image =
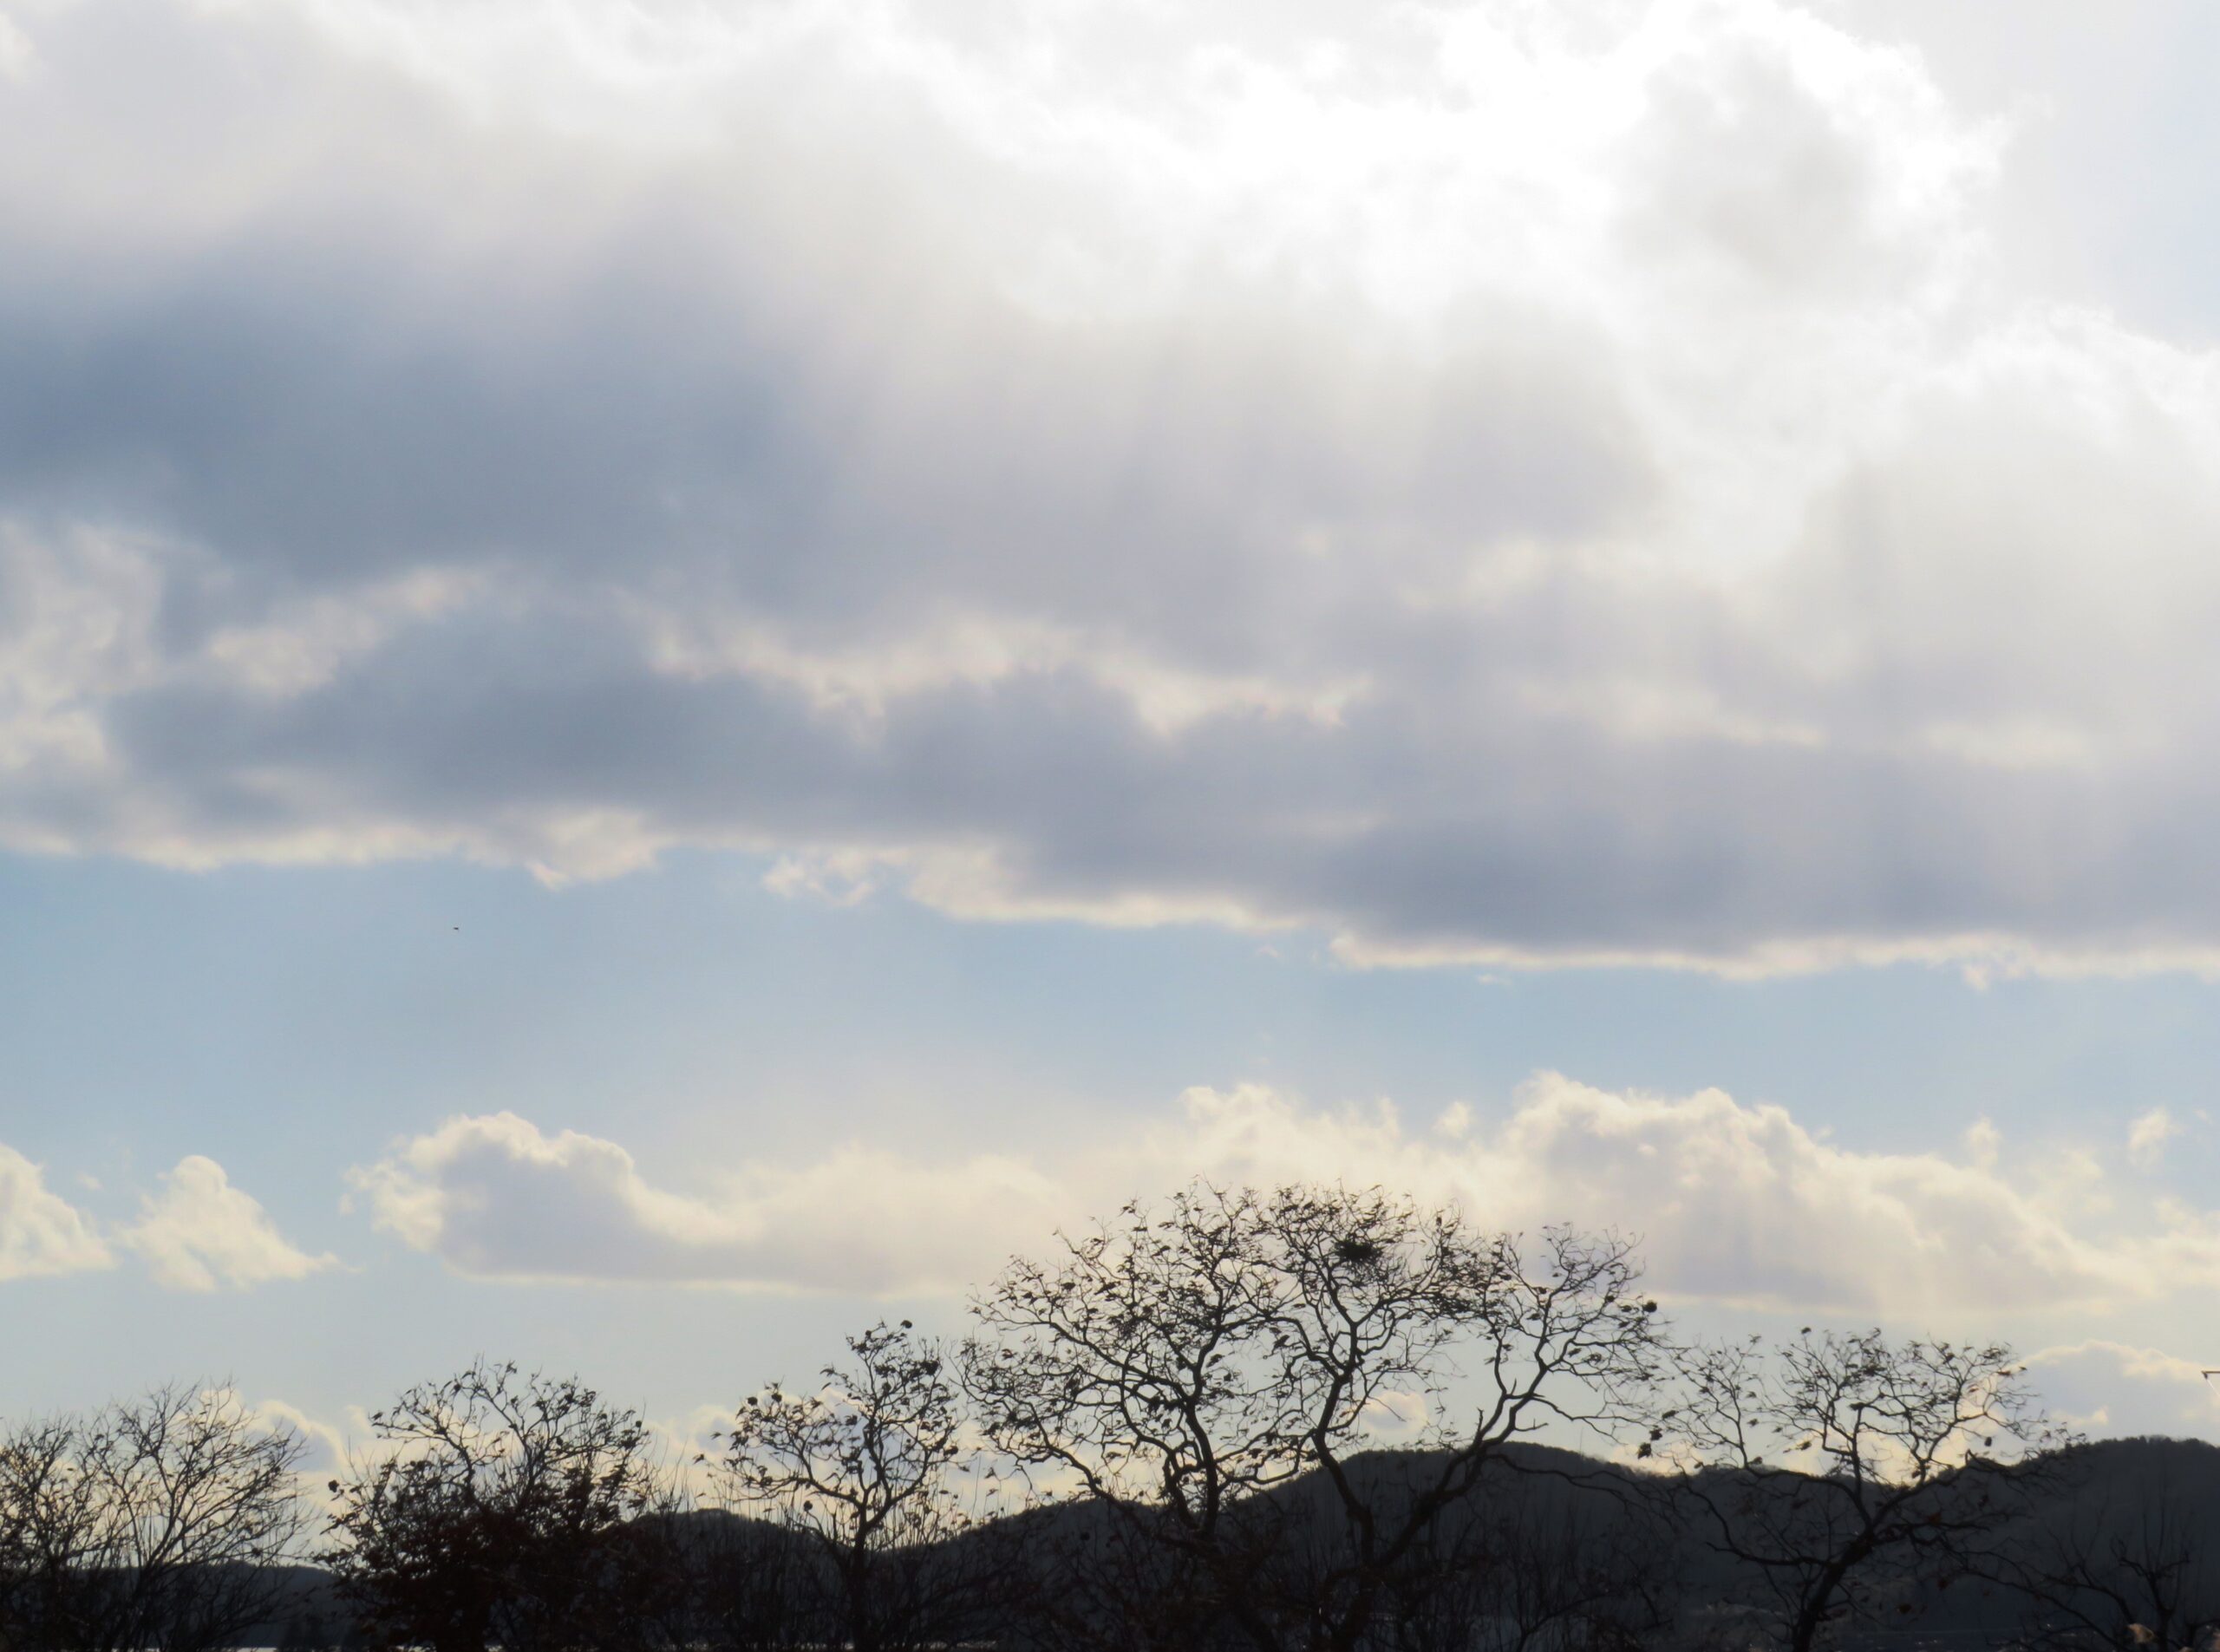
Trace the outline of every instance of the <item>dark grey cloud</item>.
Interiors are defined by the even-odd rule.
[[[2080,964],[2205,962],[2220,936],[2220,893],[2197,849],[2212,738],[2206,545],[2220,515],[2220,434],[2198,360],[2091,317],[2001,304],[1983,282],[1977,183],[1993,153],[1903,56],[1772,3],[1698,17],[1638,5],[1561,30],[1519,9],[1318,10],[1303,50],[1246,16],[1021,22],[980,6],[900,8],[867,26],[769,1],[725,17],[571,4],[545,38],[508,9],[93,0],[24,16],[0,100],[0,842],[187,862],[458,853],[601,876],[695,843],[873,877],[956,911],[1312,925],[1371,958],[1642,959],[1758,969],[1904,954]]]

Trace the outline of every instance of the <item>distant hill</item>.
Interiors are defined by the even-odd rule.
[[[2197,1557],[2179,1578],[2182,1590],[2210,1600],[2220,1616],[2220,1447],[2193,1440],[2141,1438],[2081,1445],[2051,1459],[2054,1483],[2041,1499],[2001,1526],[1993,1546],[2004,1564],[2035,1567],[2062,1552],[2106,1553],[2178,1538]],[[1513,1447],[1446,1525],[1448,1539],[1509,1519],[1518,1530],[1602,1532],[1631,1518],[1649,1518],[1660,1480],[1620,1465],[1548,1446],[1524,1443]],[[1860,1652],[1992,1644],[2016,1637],[2030,1616],[2026,1596],[1992,1580],[1962,1579],[1953,1587],[1905,1594],[1886,1622],[1851,1626],[1844,1640]],[[1029,1510],[921,1556],[921,1565],[964,1566],[976,1544],[1000,1543],[1032,1559],[1081,1554],[1104,1539],[1117,1517],[1103,1507],[1075,1502]],[[345,1619],[325,1572],[311,1565],[288,1569],[282,1608],[241,1641],[245,1646],[285,1646],[289,1633],[323,1633],[339,1644]],[[1737,1591],[1736,1569],[1690,1531],[1645,1526],[1648,1539],[1665,1547],[1660,1563],[1688,1603],[1701,1607],[1726,1601]],[[762,1522],[721,1511],[700,1511],[667,1517],[696,1552],[807,1553],[804,1541]],[[1428,1478],[1442,1459],[1429,1451],[1379,1450],[1352,1459],[1345,1469],[1368,1497],[1386,1502]],[[1315,1472],[1268,1494],[1275,1513],[1299,1528],[1307,1514],[1329,1512],[1332,1489]]]

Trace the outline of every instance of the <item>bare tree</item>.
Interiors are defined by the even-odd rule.
[[[1945,1583],[1974,1567],[1986,1538],[2026,1503],[2039,1479],[2025,1465],[2063,1438],[2040,1411],[2009,1348],[1807,1331],[1774,1348],[1760,1339],[1680,1349],[1676,1382],[1654,1434],[1694,1470],[1670,1485],[1708,1544],[1756,1577],[1792,1652],[1808,1652],[1827,1627],[1870,1607],[1880,1593],[1913,1582]]]
[[[2029,1644],[2074,1652],[2204,1652],[2220,1639],[2220,1553],[2216,1553],[2210,1505],[2200,1506],[2178,1485],[2162,1483],[2137,1496],[2089,1503],[2068,1499],[2053,1518],[2003,1557],[1999,1574],[2027,1596],[2033,1608],[2023,1636]]]
[[[1010,1622],[1022,1631],[1020,1645],[1048,1652],[1208,1652],[1246,1645],[1246,1638],[1229,1619],[1217,1590],[1192,1552],[1159,1541],[1149,1527],[1094,1504],[1047,1504],[1009,1524],[1015,1547],[1026,1559],[1021,1588],[1009,1597]]]
[[[981,1519],[996,1500],[1000,1472],[976,1462],[960,1398],[937,1342],[915,1337],[906,1319],[895,1328],[882,1323],[848,1341],[849,1361],[823,1368],[816,1392],[790,1394],[776,1386],[745,1401],[728,1433],[722,1479],[736,1503],[762,1511],[810,1541],[833,1583],[832,1618],[840,1637],[858,1652],[898,1652],[950,1642],[977,1622],[1000,1551]]]
[[[649,1455],[647,1429],[636,1413],[610,1406],[578,1381],[519,1375],[515,1365],[480,1362],[450,1379],[414,1388],[370,1419],[380,1454],[331,1483],[335,1547],[327,1558],[340,1593],[374,1633],[400,1643],[431,1646],[437,1652],[482,1652],[495,1643],[512,1652],[637,1643],[657,1619],[651,1607],[675,1577],[669,1520],[642,1518],[669,1512],[666,1489]]]
[[[75,1470],[73,1457],[77,1426],[69,1419],[50,1419],[19,1427],[0,1440],[0,1648],[36,1647],[61,1627],[69,1585],[89,1544],[84,1535],[92,1523],[89,1482]]]
[[[687,1523],[680,1541],[686,1577],[682,1604],[684,1621],[681,1632],[670,1637],[676,1644],[731,1652],[785,1652],[786,1649],[825,1645],[832,1636],[822,1621],[820,1593],[811,1585],[818,1557],[806,1551],[803,1539],[782,1527],[712,1510]]]
[[[965,1374],[988,1433],[1004,1450],[1113,1511],[1127,1532],[1172,1549],[1209,1587],[1211,1603],[1261,1652],[1296,1646],[1348,1652],[1361,1643],[1401,1570],[1416,1562],[1427,1534],[1473,1491],[1508,1444],[1551,1423],[1605,1426],[1622,1414],[1621,1394],[1650,1376],[1657,1348],[1655,1303],[1642,1299],[1629,1245],[1553,1229],[1531,1250],[1513,1235],[1476,1232],[1458,1214],[1381,1192],[1290,1186],[1268,1194],[1198,1184],[1176,1196],[1161,1216],[1135,1204],[1047,1263],[1019,1259],[974,1306],[985,1336],[966,1346]],[[1330,1553],[1304,1600],[1288,1601],[1271,1574],[1285,1505],[1270,1494],[1314,1469],[1322,1476],[1331,1520]],[[1433,1448],[1394,1475],[1371,1472],[1359,1459],[1384,1407],[1423,1413],[1422,1443]]]
[[[0,1642],[21,1649],[70,1649],[72,1652],[207,1652],[268,1616],[284,1587],[278,1567],[295,1557],[303,1522],[294,1477],[304,1446],[293,1431],[260,1420],[228,1390],[173,1385],[83,1417],[56,1419],[19,1428],[0,1444]]]
[[[1492,1501],[1482,1517],[1439,1530],[1428,1538],[1427,1564],[1412,1568],[1393,1590],[1383,1640],[1393,1652],[1614,1652],[1636,1646],[1665,1623],[1674,1603],[1674,1555],[1668,1531],[1645,1502],[1547,1479],[1521,1479]]]

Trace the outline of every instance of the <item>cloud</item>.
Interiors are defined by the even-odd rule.
[[[2131,1125],[2127,1139],[2127,1151],[2132,1162],[2140,1169],[2156,1169],[2164,1158],[2165,1144],[2183,1133],[2183,1127],[2164,1107],[2156,1107],[2138,1116]]]
[[[2060,1420],[2084,1432],[2101,1435],[2155,1434],[2209,1438],[2220,1432],[2220,1391],[2197,1365],[2153,1348],[2094,1339],[2040,1349],[2027,1360],[2032,1379]]]
[[[221,1286],[241,1289],[272,1281],[295,1279],[338,1265],[335,1257],[304,1253],[285,1240],[258,1202],[231,1184],[222,1166],[206,1157],[189,1155],[162,1177],[160,1192],[142,1196],[137,1221],[104,1232],[101,1224],[46,1188],[41,1167],[0,1143],[0,1281],[112,1268],[119,1249],[139,1257],[157,1283],[174,1290],[208,1291]],[[89,1190],[98,1191],[96,1179],[80,1179]]]
[[[202,1292],[298,1279],[338,1265],[335,1257],[309,1255],[286,1241],[259,1202],[231,1184],[222,1166],[206,1157],[193,1154],[163,1174],[160,1192],[142,1198],[139,1221],[118,1232],[118,1241],[139,1255],[157,1283],[169,1289]]]
[[[102,1269],[113,1266],[114,1257],[88,1218],[45,1186],[42,1168],[15,1151],[0,1143],[0,1282]]]
[[[1155,1156],[1168,1166],[1185,1160],[1229,1179],[1375,1181],[1456,1202],[1479,1220],[1528,1230],[1558,1220],[1639,1235],[1660,1287],[1684,1299],[1893,1316],[1948,1309],[2031,1309],[2168,1292],[2212,1277],[2217,1257],[2200,1225],[2186,1218],[2150,1236],[2109,1237],[2101,1227],[2102,1201],[2073,1154],[2001,1164],[1994,1138],[1976,1142],[1967,1158],[1864,1152],[1819,1139],[1780,1106],[1743,1104],[1715,1088],[1678,1098],[1607,1092],[1549,1073],[1532,1080],[1492,1131],[1453,1118],[1454,1133],[1407,1131],[1392,1107],[1335,1114],[1309,1112],[1267,1088],[1190,1091],[1179,1129],[1158,1137]]]
[[[279,1399],[265,1399],[249,1407],[257,1420],[266,1428],[288,1430],[300,1437],[304,1447],[297,1470],[304,1488],[318,1487],[348,1466],[350,1455],[347,1426],[338,1425]],[[349,1420],[349,1424],[358,1428],[368,1420],[359,1414]]]
[[[924,1165],[854,1146],[801,1169],[743,1166],[710,1195],[684,1195],[650,1185],[619,1145],[568,1131],[550,1136],[513,1113],[454,1120],[349,1178],[377,1224],[414,1248],[435,1252],[463,1273],[500,1277],[732,1284],[871,1292],[952,1290],[965,1284],[982,1252],[1043,1231],[1057,1191],[1034,1169],[991,1155],[946,1165]]]
[[[2206,617],[2219,599],[2220,433],[2206,356],[2021,290],[1985,217],[2008,134],[1950,105],[1916,55],[1782,0],[1547,8],[1513,0],[1382,5],[1026,8],[769,0],[738,11],[590,0],[429,8],[396,0],[87,0],[11,15],[0,100],[0,846],[193,865],[458,855],[564,878],[623,875],[682,845],[759,854],[791,893],[898,891],[962,917],[1313,928],[1355,964],[1641,963],[1752,972],[1914,958],[2000,970],[2220,967],[2220,888],[2204,851],[2220,699]]]
[[[1394,1446],[1420,1440],[1433,1419],[1433,1406],[1428,1394],[1420,1391],[1381,1390],[1367,1401],[1358,1411],[1358,1425],[1367,1434]]]
[[[2220,1282],[2220,1232],[2209,1219],[2170,1206],[2151,1229],[2123,1231],[2112,1221],[2093,1163],[2072,1152],[2004,1160],[1994,1139],[1969,1158],[1863,1152],[1818,1139],[1779,1106],[1745,1106],[1716,1089],[1680,1098],[1613,1094],[1544,1074],[1492,1127],[1453,1109],[1440,1129],[1407,1130],[1391,1105],[1322,1112],[1263,1087],[1188,1091],[1176,1113],[1126,1138],[1081,1142],[1038,1164],[1001,1157],[932,1164],[850,1146],[813,1164],[744,1163],[706,1191],[679,1192],[650,1179],[618,1144],[569,1132],[551,1135],[514,1113],[454,1120],[352,1175],[375,1224],[409,1245],[479,1277],[663,1282],[874,1293],[944,1292],[983,1282],[1014,1252],[1197,1174],[1255,1185],[1291,1180],[1380,1184],[1461,1205],[1476,1221],[1528,1231],[1561,1220],[1639,1235],[1659,1288],[1683,1300],[1882,1316],[2027,1311],[2164,1298]]]

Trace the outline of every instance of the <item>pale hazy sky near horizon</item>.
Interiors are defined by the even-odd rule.
[[[483,1353],[579,1374],[678,1430],[884,1314],[960,1330],[964,1290],[1051,1231],[1192,1177],[1377,1180],[1515,1227],[1564,1219],[1640,1233],[1656,1287],[1697,1328],[1825,1322],[2013,1338],[2058,1407],[2093,1431],[2220,1434],[2220,120],[2209,107],[2220,11],[2177,3],[1561,0],[0,0],[0,1417],[218,1374],[337,1442],[393,1390]]]

